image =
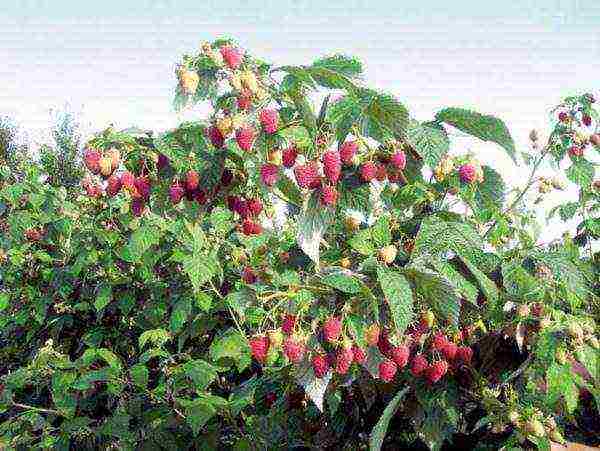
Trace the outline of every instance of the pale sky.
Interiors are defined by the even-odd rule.
[[[496,2],[455,0],[451,2],[429,1],[292,1],[110,0],[97,1],[39,0],[1,0],[0,5],[0,114],[9,114],[28,131],[34,142],[43,139],[49,128],[49,109],[68,106],[82,117],[91,132],[111,122],[123,127],[134,125],[158,130],[174,126],[183,118],[172,111],[171,101],[175,80],[172,69],[182,54],[197,49],[201,41],[229,35],[256,55],[276,63],[305,64],[327,53],[342,52],[358,56],[366,67],[366,83],[396,95],[417,119],[428,119],[444,106],[466,106],[504,119],[519,147],[526,145],[530,128],[547,131],[548,110],[563,96],[590,91],[600,95],[600,0],[527,0]],[[458,145],[475,151],[481,159],[499,169],[511,184],[524,180],[524,172],[512,165],[496,147],[463,140]]]

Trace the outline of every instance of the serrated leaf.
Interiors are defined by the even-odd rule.
[[[301,364],[297,365],[294,371],[294,376],[299,385],[303,387],[306,394],[313,402],[320,411],[323,412],[323,406],[324,396],[328,385],[332,377],[332,373],[330,370],[323,378],[317,378],[314,373],[311,364],[310,366],[305,359]]]
[[[350,77],[356,77],[362,74],[363,68],[361,62],[352,56],[337,54],[328,57],[320,58],[311,65],[314,67],[322,67],[347,76]]]
[[[191,313],[191,302],[189,298],[185,296],[185,298],[178,300],[173,309],[170,319],[170,330],[174,333],[178,332],[185,323]]]
[[[402,335],[412,320],[414,315],[413,306],[413,295],[411,287],[404,275],[392,269],[381,266],[377,267],[377,277],[382,290],[390,310],[391,316],[398,333]]]
[[[240,372],[249,366],[251,362],[249,345],[244,337],[236,330],[231,328],[222,335],[214,340],[211,345],[209,351],[209,355],[214,362],[218,362],[224,359],[231,359],[235,362],[237,367]]]
[[[130,370],[130,374],[133,382],[137,387],[146,388],[148,383],[149,377],[149,371],[145,365],[141,364],[137,364],[132,366]]]
[[[197,253],[183,261],[183,268],[189,277],[193,287],[196,292],[200,291],[204,284],[217,274],[219,264],[215,256],[211,254],[203,254]]]
[[[313,194],[307,202],[298,219],[298,224],[297,241],[299,246],[308,257],[318,266],[319,262],[319,252],[320,242],[326,230],[333,218],[333,211],[320,205],[317,194]]]
[[[112,286],[104,284],[100,287],[94,303],[94,308],[95,306],[97,312],[103,309],[111,302],[112,298]]]
[[[576,161],[572,163],[570,167],[566,171],[566,175],[569,180],[573,182],[582,187],[586,187],[590,185],[594,179],[595,169],[593,163],[581,158]]]
[[[442,157],[447,154],[449,147],[449,140],[445,132],[436,127],[420,123],[414,120],[410,120],[406,132],[406,140],[411,146],[423,159],[425,163],[431,168],[435,168]]]
[[[212,365],[202,360],[190,360],[183,365],[185,373],[192,381],[196,390],[200,392],[205,391],[216,378],[218,375],[216,368]]]
[[[477,302],[478,290],[474,285],[463,277],[463,275],[458,272],[451,263],[444,261],[434,261],[432,264],[435,269],[458,289],[466,300],[476,307],[478,306]]]
[[[366,256],[373,255],[375,251],[375,247],[372,241],[371,231],[368,229],[362,229],[357,232],[348,240],[348,244],[352,249],[361,254]]]
[[[238,386],[229,397],[229,407],[233,416],[237,417],[242,410],[246,407],[254,404],[255,391],[259,384],[259,380],[256,376],[252,376],[249,380]]]
[[[406,386],[404,389],[400,390],[388,404],[384,410],[376,425],[371,433],[369,443],[370,451],[380,451],[390,422],[397,410],[400,403],[410,388]]]
[[[475,201],[479,209],[482,209],[492,207],[499,209],[501,208],[505,200],[506,185],[499,173],[492,168],[486,165],[485,164],[482,168],[484,176],[484,181],[478,184],[475,194]]]
[[[371,228],[371,235],[374,243],[377,248],[381,248],[390,244],[392,240],[392,234],[391,234],[389,218],[388,216],[381,216],[377,221]]]
[[[165,343],[171,339],[170,334],[166,330],[162,329],[155,329],[151,330],[148,330],[141,334],[139,338],[139,345],[142,350],[148,342],[149,342],[156,346],[161,346]]]
[[[465,264],[473,276],[474,276],[488,301],[493,305],[497,304],[499,297],[499,291],[496,285],[491,279],[475,266],[475,264],[465,257],[461,257],[461,259]]]
[[[345,293],[351,294],[355,294],[360,292],[362,288],[362,284],[360,280],[350,274],[348,274],[341,270],[338,270],[323,277],[322,282],[329,286]]]

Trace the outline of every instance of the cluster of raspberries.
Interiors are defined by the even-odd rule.
[[[258,235],[262,233],[262,226],[257,220],[257,218],[263,210],[263,205],[260,199],[256,198],[251,199],[247,199],[237,196],[228,196],[226,199],[227,205],[230,211],[239,215],[241,221],[241,230],[244,235]]]

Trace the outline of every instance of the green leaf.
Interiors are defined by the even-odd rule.
[[[9,304],[9,297],[8,293],[0,293],[0,312],[4,311],[8,306]]]
[[[174,333],[178,332],[185,323],[191,313],[191,303],[190,298],[186,297],[177,301],[174,307],[170,319],[170,330]]]
[[[216,378],[218,375],[216,368],[212,365],[202,360],[190,360],[183,365],[185,373],[193,382],[196,390],[200,392],[205,391]]]
[[[338,73],[351,77],[356,77],[362,74],[363,68],[361,62],[352,56],[337,54],[331,56],[325,57],[313,62],[312,67],[318,67],[325,68]]]
[[[355,277],[350,274],[345,273],[343,270],[337,270],[323,277],[323,283],[329,286],[345,293],[351,294],[355,294],[360,292],[363,286],[362,282]]]
[[[302,195],[299,189],[293,180],[286,174],[282,174],[273,189],[282,197],[289,203],[298,206],[302,206]]]
[[[149,377],[149,371],[145,365],[141,364],[136,364],[130,368],[130,373],[133,383],[137,386],[141,388],[146,388],[148,383]]]
[[[238,386],[229,397],[229,405],[231,412],[234,417],[237,417],[244,408],[254,403],[255,392],[260,380],[255,376],[251,376],[253,377]]]
[[[593,379],[593,380],[598,381],[600,380],[600,351],[595,349],[588,345],[577,348],[576,353],[577,360],[582,363],[589,372]]]
[[[308,257],[317,265],[319,264],[319,252],[320,242],[325,231],[333,219],[333,212],[328,208],[323,208],[318,199],[318,195],[313,193],[300,214],[298,221],[297,241],[299,246]]]
[[[493,116],[481,114],[467,109],[454,107],[444,109],[436,114],[436,119],[446,123],[464,132],[482,140],[496,143],[502,147],[508,154],[515,164],[517,164],[515,147],[514,142],[506,125],[499,119]]]
[[[317,378],[314,373],[312,367],[307,360],[303,360],[300,364],[295,366],[293,373],[294,377],[299,385],[303,387],[306,394],[313,402],[320,411],[323,412],[323,406],[324,396],[328,385],[332,377],[332,372],[328,371],[326,375],[321,378]]]
[[[384,410],[382,415],[373,429],[369,440],[370,451],[380,451],[390,422],[397,410],[401,401],[409,390],[409,387],[405,387],[404,389],[400,390],[388,404]]]
[[[402,335],[413,318],[413,295],[411,287],[404,275],[392,269],[381,266],[377,267],[377,274],[378,280],[390,310],[392,319],[398,333]]]
[[[373,239],[374,243],[377,248],[381,248],[390,244],[392,240],[392,236],[390,227],[389,216],[381,216],[377,221],[371,228],[371,235]]]
[[[146,224],[148,225],[143,225],[134,231],[130,238],[128,245],[123,249],[122,258],[127,261],[133,263],[138,262],[146,251],[151,247],[158,244],[162,234],[160,229],[154,224]]]
[[[99,290],[95,301],[94,305],[97,311],[99,311],[103,309],[111,302],[112,298],[112,287],[109,285],[102,285]]]
[[[566,175],[569,180],[573,182],[582,187],[586,187],[590,185],[594,178],[595,171],[594,164],[584,159],[580,158],[578,160],[572,163],[570,167],[566,171]]]
[[[436,127],[420,123],[412,119],[408,124],[406,135],[406,140],[410,145],[423,159],[425,163],[431,168],[435,168],[440,160],[449,151],[449,140],[444,130]]]
[[[477,302],[478,290],[472,283],[465,279],[461,273],[450,263],[445,261],[434,261],[432,264],[436,270],[456,287],[464,298],[473,305],[478,306]]]
[[[483,209],[489,207],[500,209],[505,201],[506,186],[500,174],[492,168],[486,165],[485,164],[482,168],[484,176],[484,181],[477,185],[477,189],[475,193],[475,201],[479,209]]]
[[[361,254],[366,256],[373,255],[375,251],[375,247],[372,241],[372,237],[370,229],[363,229],[355,233],[348,241],[348,245],[357,252]]]
[[[161,346],[165,343],[171,339],[170,335],[165,329],[158,329],[148,330],[141,334],[139,338],[139,346],[143,349],[148,341],[156,346]]]
[[[199,292],[205,283],[207,282],[215,276],[219,268],[219,264],[215,256],[211,254],[210,255],[198,253],[183,261],[183,268],[189,277],[195,292]]]
[[[206,312],[210,311],[212,304],[212,299],[207,293],[203,292],[197,292],[194,298],[194,301],[197,307],[203,311]]]
[[[240,372],[250,365],[251,361],[250,356],[250,351],[249,346],[245,338],[234,328],[231,328],[219,337],[214,340],[210,346],[209,353],[211,360],[215,362],[219,362],[223,359],[231,359],[236,363],[237,367]]]
[[[470,261],[466,257],[461,257],[461,259],[465,264],[473,275],[477,281],[485,296],[491,305],[496,305],[498,301],[499,297],[499,291],[495,283],[491,280],[480,270]]]
[[[435,311],[436,315],[448,321],[452,324],[458,324],[461,304],[459,294],[454,286],[443,276],[425,268],[412,266],[404,269],[405,273],[413,283],[417,297],[425,300],[431,307]]]

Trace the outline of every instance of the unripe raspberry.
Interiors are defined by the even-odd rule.
[[[296,166],[294,170],[295,177],[298,184],[301,188],[316,188],[320,183],[317,165],[313,163],[307,163],[307,164]]]
[[[329,370],[329,362],[327,356],[320,354],[315,354],[312,359],[312,366],[315,377],[320,378],[325,376]]]
[[[574,157],[579,157],[583,156],[584,151],[582,147],[576,145],[572,145],[568,150],[569,156]]]
[[[402,151],[400,150],[396,152],[391,156],[390,162],[395,168],[399,170],[403,170],[406,166],[406,154]]]
[[[256,76],[253,71],[248,70],[244,70],[240,76],[241,82],[245,89],[246,89],[252,93],[256,93],[259,89],[259,85]]]
[[[397,366],[392,360],[387,359],[382,361],[379,365],[379,377],[385,382],[391,382],[394,378],[397,371]]]
[[[541,437],[545,436],[545,429],[542,423],[538,419],[534,418],[530,418],[525,424],[524,429],[527,434],[530,435]]]
[[[592,119],[590,115],[584,114],[582,117],[582,121],[585,126],[590,127],[592,123]]]
[[[296,316],[291,314],[286,314],[283,320],[281,328],[282,328],[283,333],[287,335],[291,335],[293,332],[295,326],[296,320]]]
[[[390,264],[394,262],[396,258],[398,252],[396,246],[392,245],[389,245],[382,248],[378,251],[378,255],[380,260],[387,264]]]
[[[199,76],[197,72],[185,69],[183,69],[178,72],[179,78],[179,82],[182,92],[186,95],[193,95],[196,91],[200,80]]]
[[[117,148],[111,147],[113,148],[108,149],[105,156],[111,159],[111,172],[116,170],[119,167],[121,158],[120,152]]]
[[[388,175],[386,169],[384,165],[380,163],[379,163],[377,164],[376,165],[376,173],[375,178],[380,182],[382,182],[386,180]]]
[[[227,45],[220,48],[220,52],[224,61],[230,69],[237,69],[240,65],[242,61],[243,54],[241,50],[235,47]]]
[[[339,264],[342,268],[347,269],[348,269],[351,267],[352,263],[351,259],[347,257],[343,257],[345,258],[341,258]]]
[[[183,187],[176,181],[170,186],[169,191],[169,197],[172,203],[176,205],[177,204],[181,201],[185,193],[185,191]]]
[[[476,169],[474,165],[469,163],[460,166],[459,170],[459,174],[460,180],[464,183],[471,183],[475,181],[476,177]]]
[[[259,116],[259,120],[264,130],[268,134],[272,134],[276,132],[278,128],[279,115],[277,110],[271,109],[265,109],[260,112]]]
[[[241,275],[242,280],[247,284],[251,285],[255,283],[257,279],[257,277],[255,273],[252,268],[248,267],[244,267],[244,268]]]
[[[329,317],[325,322],[323,326],[323,338],[328,342],[334,342],[340,337],[342,329],[342,323],[340,318],[336,317]]]
[[[283,346],[284,353],[289,360],[293,363],[299,363],[302,359],[304,355],[305,351],[305,347],[303,343],[298,339],[290,336],[285,339]]]
[[[422,312],[420,316],[420,324],[423,328],[428,329],[429,329],[433,326],[435,321],[435,317],[434,313],[430,310],[429,310]]]
[[[135,177],[131,172],[127,171],[126,171],[121,174],[121,183],[123,187],[129,191],[133,191],[135,188]]]
[[[580,325],[574,322],[573,322],[568,325],[567,329],[567,333],[571,338],[581,340],[584,336],[584,332]]]
[[[403,368],[407,364],[410,354],[410,349],[405,345],[400,345],[398,346],[392,347],[391,352],[391,358],[396,364],[398,368]]]
[[[191,169],[186,173],[186,189],[189,191],[193,191],[197,189],[199,185],[199,181],[200,181],[198,173],[195,170]]]
[[[100,170],[101,174],[105,177],[107,177],[111,175],[113,171],[112,166],[112,161],[111,157],[107,156],[102,156],[104,157],[101,157],[99,162]]]
[[[359,219],[353,216],[346,216],[344,220],[346,231],[351,233],[356,231],[359,230],[361,222]]]
[[[243,222],[242,226],[243,234],[248,236],[253,235],[258,235],[262,233],[262,226],[258,223],[249,219],[245,219]]]
[[[336,354],[335,367],[335,372],[338,374],[343,375],[347,373],[354,359],[354,355],[351,347],[342,346],[338,350]]]
[[[268,163],[262,166],[260,170],[261,179],[264,184],[268,186],[272,186],[276,184],[279,179],[279,170],[278,166]]]
[[[448,342],[442,349],[441,351],[444,356],[446,360],[453,360],[456,356],[458,348],[456,344],[452,342]]]
[[[336,204],[338,196],[338,192],[335,188],[331,186],[326,185],[321,188],[321,202],[326,206],[332,206]]]
[[[249,341],[249,344],[252,356],[260,363],[264,363],[266,360],[269,348],[270,342],[268,337],[263,335],[262,335],[251,338]]]
[[[361,179],[365,182],[367,183],[371,181],[376,177],[377,169],[376,165],[372,162],[371,161],[367,161],[361,166],[360,171]]]
[[[249,212],[252,216],[258,216],[262,212],[263,208],[262,202],[258,199],[252,199],[247,201],[247,204]]]
[[[413,358],[411,365],[411,374],[416,377],[421,376],[428,369],[429,365],[426,358],[423,355],[419,354]]]
[[[246,126],[241,128],[236,131],[236,141],[241,150],[247,151],[251,151],[255,134],[253,128],[250,126]]]
[[[131,211],[134,216],[139,217],[142,215],[145,210],[145,203],[143,199],[141,198],[133,198],[131,202]]]
[[[210,140],[212,145],[216,148],[222,148],[224,144],[224,137],[220,130],[215,126],[211,126],[208,130],[208,136]]]
[[[113,175],[108,179],[107,184],[107,186],[106,191],[108,195],[112,197],[119,193],[121,189],[121,181],[119,177],[115,175]]]
[[[282,155],[282,161],[283,165],[287,168],[290,168],[294,166],[298,154],[295,145],[291,145],[291,146],[283,150]]]
[[[284,338],[283,334],[281,330],[277,329],[278,330],[272,330],[268,332],[269,341],[270,343],[270,347],[275,348],[277,348],[281,346],[283,342]]]
[[[342,163],[348,165],[352,164],[353,159],[358,150],[358,144],[354,141],[346,141],[340,146],[339,150],[340,158]]]
[[[367,355],[365,351],[365,350],[356,345],[352,346],[353,357],[353,361],[356,363],[361,365],[365,363],[367,359]]]
[[[101,154],[97,150],[93,149],[87,149],[84,155],[84,163],[88,170],[94,174],[100,174],[100,164]]]
[[[466,364],[470,364],[472,360],[473,355],[473,351],[471,347],[467,346],[462,346],[457,349],[456,356],[456,358]]]
[[[595,147],[600,147],[600,134],[592,134],[589,139],[592,145],[597,146]]]
[[[370,346],[374,346],[378,343],[380,335],[380,326],[375,323],[372,324],[366,327],[364,332],[365,340]]]
[[[340,154],[336,151],[328,151],[323,154],[322,160],[323,164],[323,171],[325,175],[331,184],[335,185],[338,181],[340,177],[341,173],[341,163]]]

